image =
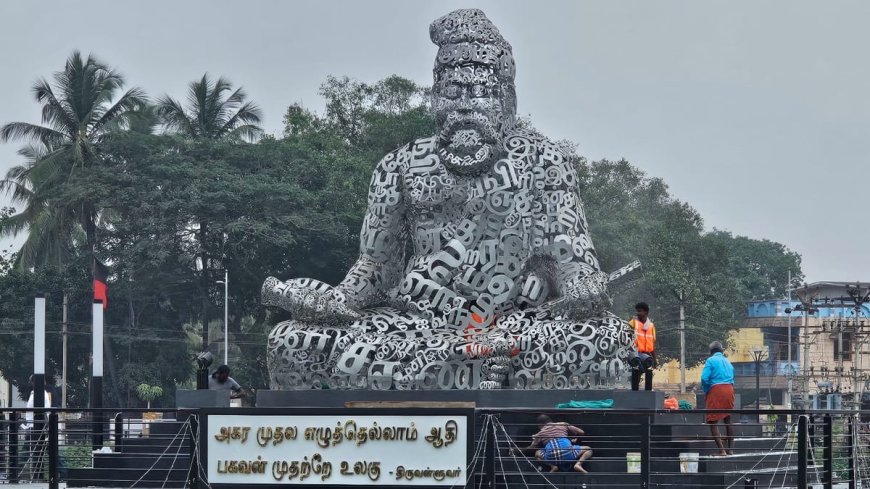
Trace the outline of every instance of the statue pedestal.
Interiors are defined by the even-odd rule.
[[[230,390],[208,390],[204,389],[196,390],[186,390],[180,389],[176,391],[176,407],[181,408],[199,408],[222,407],[230,407]]]
[[[532,408],[553,409],[558,404],[575,400],[580,401],[614,399],[614,409],[633,409],[642,410],[663,408],[664,392],[654,391],[637,391],[613,389],[565,390],[433,390],[384,391],[370,390],[316,390],[291,390],[281,391],[261,390],[257,392],[256,406],[265,408],[284,407],[345,407],[347,402],[473,402],[477,408]]]

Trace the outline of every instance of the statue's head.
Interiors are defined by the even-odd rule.
[[[458,172],[473,173],[485,168],[495,159],[499,141],[514,127],[516,118],[515,69],[511,46],[482,11],[475,9],[463,9],[454,11],[436,20],[430,25],[430,38],[439,48],[433,72],[432,108],[439,130],[439,150],[447,166]]]

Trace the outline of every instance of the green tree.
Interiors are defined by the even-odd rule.
[[[253,141],[263,133],[258,125],[261,119],[261,110],[252,102],[247,100],[247,95],[242,87],[233,90],[231,83],[222,77],[212,81],[206,72],[201,79],[190,83],[187,98],[187,109],[178,101],[166,95],[160,98],[157,103],[157,114],[167,130],[194,140],[244,140]],[[200,244],[200,258],[201,274],[199,291],[202,298],[202,350],[207,349],[209,345],[209,308],[212,277],[211,272],[214,256],[209,247],[210,235],[210,220],[205,217],[212,211],[206,204],[192,219],[191,224],[195,223],[198,228],[197,238]]]
[[[616,295],[614,309],[627,317],[632,314],[634,302],[649,302],[660,332],[658,349],[663,358],[679,357],[678,335],[668,333],[677,331],[679,304],[682,295],[687,317],[687,358],[691,364],[705,357],[709,341],[725,339],[728,331],[736,326],[745,315],[747,300],[783,297],[788,270],[797,281],[801,277],[800,256],[780,244],[732,235],[721,231],[705,232],[701,216],[689,205],[671,196],[666,185],[661,179],[649,177],[625,160],[590,162],[575,156],[583,199],[593,238],[603,269],[613,270],[635,259],[641,260],[643,273],[631,288]]]
[[[91,302],[87,266],[83,259],[75,256],[62,266],[44,265],[34,270],[23,270],[13,265],[16,260],[14,254],[2,253],[0,257],[0,338],[0,374],[18,388],[25,400],[30,390],[28,380],[33,371],[33,340],[34,298],[40,295],[46,297],[46,373],[50,378],[59,377],[62,371],[62,343],[61,326],[63,294],[68,293],[70,306],[68,310],[69,344],[68,405],[74,407],[86,407],[88,403],[88,393],[90,337],[86,332],[90,322]],[[10,212],[0,212],[1,221]]]
[[[44,145],[30,144],[19,150],[19,154],[27,159],[26,164],[16,166],[8,171],[6,179],[0,181],[0,191],[5,190],[10,197],[13,204],[23,206],[23,211],[16,213],[14,208],[8,208],[10,213],[0,220],[0,237],[9,238],[27,232],[27,237],[15,256],[17,268],[24,269],[40,266],[62,266],[74,250],[78,229],[73,211],[70,207],[52,205],[49,193],[41,190],[38,174],[29,171],[51,152]]]
[[[86,248],[92,253],[96,245],[98,210],[88,198],[72,202],[58,201],[50,198],[75,171],[99,163],[101,158],[100,145],[108,134],[127,126],[132,113],[144,104],[146,97],[141,89],[133,88],[115,98],[124,85],[124,78],[116,71],[90,56],[85,59],[76,50],[68,59],[63,70],[54,74],[54,86],[43,78],[34,84],[32,91],[36,101],[42,105],[42,125],[23,122],[12,122],[0,127],[0,141],[23,141],[31,144],[22,153],[31,160],[24,166],[13,168],[5,181],[15,183],[18,190],[26,189],[31,195],[26,196],[28,215],[19,220],[9,222],[12,227],[7,233],[17,234],[25,230],[45,232],[49,235],[33,237],[35,242],[51,240],[70,231],[66,222],[72,216],[84,231]],[[50,222],[61,223],[60,228],[43,225]],[[29,260],[39,255],[30,253],[22,256]],[[50,245],[57,249],[66,245],[62,243]],[[55,214],[49,216],[42,215],[43,211]]]

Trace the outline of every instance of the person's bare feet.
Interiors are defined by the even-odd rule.
[[[729,454],[725,451],[723,450],[716,456],[726,456]]]
[[[551,466],[550,473],[559,472],[559,468],[556,466]]]
[[[734,455],[734,454],[733,450],[729,449],[727,451],[727,455]]]
[[[574,471],[582,473],[588,473],[582,466],[580,462],[577,462],[573,467]]]

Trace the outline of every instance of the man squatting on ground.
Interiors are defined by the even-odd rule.
[[[589,446],[575,445],[576,437],[586,434],[582,429],[564,422],[553,422],[549,416],[542,414],[536,419],[540,429],[532,438],[531,445],[520,450],[532,450],[540,447],[535,453],[535,458],[541,461],[550,467],[550,472],[567,471],[586,472],[581,463],[590,458],[593,452]],[[514,453],[521,451],[515,449]]]

